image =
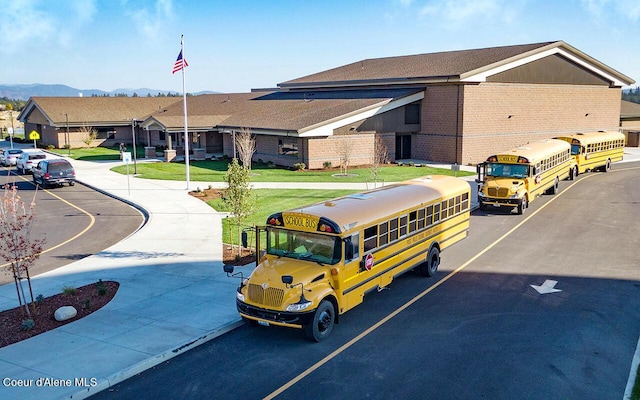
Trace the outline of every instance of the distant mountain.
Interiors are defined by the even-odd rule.
[[[74,97],[81,96],[85,97],[98,96],[110,96],[125,95],[130,97],[136,94],[141,97],[146,97],[147,95],[156,96],[160,94],[166,95],[171,94],[175,94],[178,92],[155,89],[144,88],[134,89],[117,89],[109,92],[97,89],[79,89],[59,84],[26,84],[10,85],[0,84],[0,98],[4,97],[17,100],[27,100],[31,97],[35,96],[58,97]],[[214,93],[220,93],[211,91],[202,91],[204,92],[191,93],[195,95]]]

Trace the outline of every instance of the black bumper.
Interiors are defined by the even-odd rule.
[[[305,325],[309,323],[313,320],[315,310],[304,312],[285,312],[269,310],[262,308],[251,306],[236,299],[236,302],[238,311],[241,315],[256,318],[271,323],[290,325]]]

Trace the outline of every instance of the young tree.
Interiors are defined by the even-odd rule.
[[[242,165],[250,171],[252,158],[256,150],[256,145],[255,140],[252,134],[250,129],[246,128],[242,128],[240,132],[235,135],[238,154]]]
[[[222,196],[223,202],[232,214],[232,218],[236,224],[238,237],[239,238],[241,234],[242,223],[253,211],[255,204],[254,198],[252,196],[252,190],[249,183],[250,174],[250,170],[243,166],[239,165],[238,161],[235,157],[229,165],[225,178],[227,186]],[[238,245],[238,255],[241,255],[241,247]],[[233,247],[233,239],[231,244]]]
[[[29,269],[38,259],[42,251],[46,238],[32,238],[31,234],[34,221],[35,203],[35,195],[28,208],[18,194],[18,190],[16,185],[5,184],[0,204],[0,255],[7,263],[6,270],[13,275],[19,303],[24,315],[31,320],[31,313],[28,306],[22,280],[27,280],[31,301],[32,308],[35,304],[30,279]]]
[[[342,170],[342,174],[346,176],[348,172],[348,167],[349,163],[354,147],[354,141],[352,135],[341,135],[334,138],[333,146],[334,150],[337,155],[339,159]]]
[[[86,145],[90,147],[93,142],[97,137],[97,130],[90,126],[84,125],[79,128],[79,133],[80,131],[83,135],[83,141]]]
[[[375,186],[377,183],[379,173],[382,168],[388,161],[388,150],[382,138],[376,135],[375,137],[374,144],[373,155],[371,167],[371,171],[373,176],[374,184]]]

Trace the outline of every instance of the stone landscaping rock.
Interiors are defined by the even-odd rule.
[[[56,321],[64,321],[72,318],[76,316],[77,314],[77,310],[72,306],[64,306],[57,309],[54,314]]]

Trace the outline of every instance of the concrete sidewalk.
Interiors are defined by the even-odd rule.
[[[200,200],[188,195],[186,182],[138,179],[108,171],[121,162],[86,162],[73,160],[78,180],[84,184],[133,204],[149,216],[147,223],[138,231],[119,243],[99,253],[55,270],[32,278],[34,293],[48,296],[59,293],[64,286],[79,287],[101,279],[118,281],[120,285],[117,295],[107,306],[84,318],[33,338],[0,349],[0,399],[54,399],[65,398],[82,399],[210,340],[240,325],[241,321],[235,307],[236,279],[229,279],[222,271],[221,215]],[[368,189],[365,184],[318,184],[254,183],[255,188],[278,187]],[[0,309],[9,309],[18,305],[13,285],[0,286]],[[630,154],[624,153],[627,161],[640,161],[640,151],[632,148]],[[472,188],[473,205],[477,197],[477,187],[472,176],[467,178]],[[208,187],[209,183],[191,182],[191,190]],[[38,386],[44,379],[57,380],[46,385]],[[216,187],[222,187],[221,183],[210,183]]]

